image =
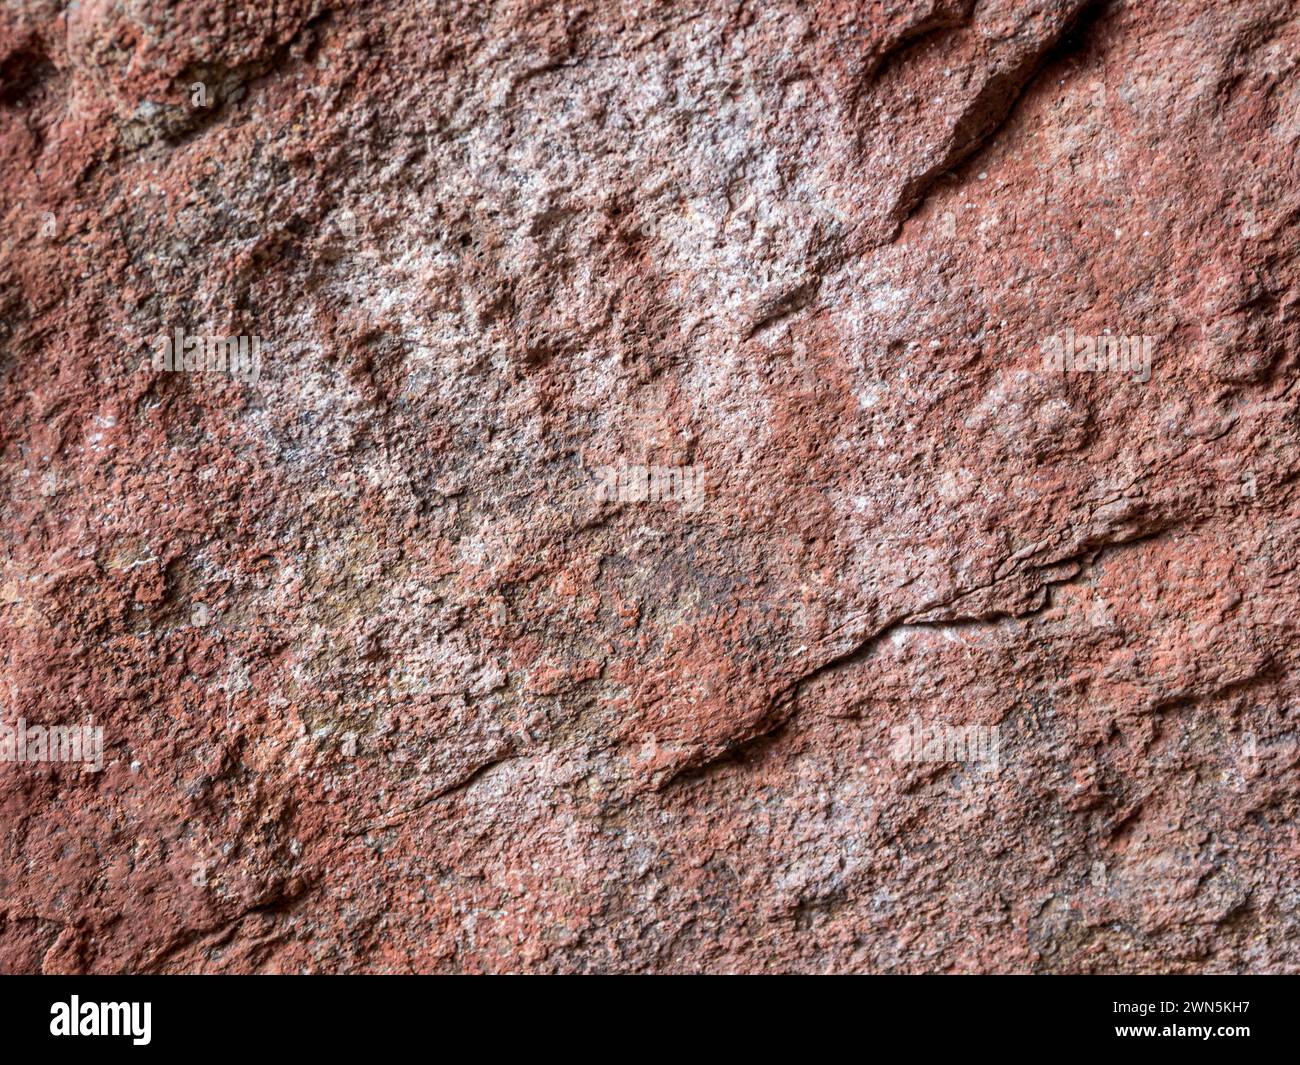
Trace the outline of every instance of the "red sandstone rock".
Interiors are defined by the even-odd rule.
[[[861,3],[373,4],[12,0],[0,13],[0,560],[0,721],[103,727],[103,768],[30,758],[0,762],[0,972],[510,972],[515,971],[1278,972],[1299,970],[1297,671],[1300,5],[1293,0],[865,0]],[[260,337],[257,379],[157,367],[158,337]],[[1101,355],[1103,371],[1051,369],[1043,342],[1069,334]],[[1106,364],[1107,336],[1150,337],[1150,379]]]

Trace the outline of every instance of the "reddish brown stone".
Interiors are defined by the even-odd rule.
[[[0,972],[1298,972],[1297,699],[1300,221],[1300,5],[1294,0],[878,0],[860,3],[218,3],[17,0],[0,10],[0,722],[103,728],[103,768],[33,758],[0,762]],[[155,369],[157,337],[261,338],[256,375]],[[1044,342],[1067,335],[1103,358],[1102,372],[1052,370]],[[1150,377],[1106,364],[1107,336],[1150,337]]]

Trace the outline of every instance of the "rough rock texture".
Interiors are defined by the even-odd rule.
[[[1299,972],[1300,424],[1300,0],[724,0],[603,2],[4,0],[0,24],[0,713],[6,722],[103,725],[103,770],[57,761],[0,763],[0,972],[515,972],[520,971]],[[186,333],[262,338],[260,378],[155,369],[155,337]],[[1064,333],[1153,336],[1152,375],[1052,371],[1041,344]],[[600,468],[702,467],[703,502],[603,497]],[[898,728],[991,729],[998,762],[900,757]]]

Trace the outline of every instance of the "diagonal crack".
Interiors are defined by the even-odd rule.
[[[923,205],[939,179],[978,153],[1007,125],[1020,101],[1032,85],[1039,71],[1060,53],[1061,46],[1079,26],[1105,5],[1108,0],[1082,0],[1043,42],[1042,46],[1023,55],[1006,68],[995,71],[964,106],[953,124],[939,155],[920,172],[907,178],[900,187],[884,220],[883,228],[869,242],[869,247],[878,247],[896,240],[904,225]]]
[[[718,764],[731,760],[785,728],[796,716],[800,693],[818,679],[867,660],[882,641],[901,631],[925,629],[965,628],[1001,624],[1008,620],[1023,621],[1041,614],[1052,606],[1054,589],[1076,584],[1090,576],[1097,563],[1108,553],[1154,540],[1168,531],[1166,526],[1146,535],[1088,549],[1053,566],[1074,564],[1080,568],[1065,578],[1045,581],[1037,590],[1042,594],[1039,602],[1028,610],[1016,614],[995,610],[980,615],[937,617],[928,617],[945,606],[959,602],[981,589],[967,589],[943,604],[926,606],[909,612],[885,623],[852,647],[788,682],[770,696],[766,726],[732,744],[716,755],[682,765],[658,784],[657,790],[665,790],[676,781],[700,775]]]

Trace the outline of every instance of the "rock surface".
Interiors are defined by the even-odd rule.
[[[0,712],[6,725],[102,727],[102,767],[29,757],[0,763],[0,972],[1300,972],[1300,649],[1300,342],[1300,3],[1295,0],[950,0],[412,3],[8,0],[0,12]],[[157,354],[175,333],[260,340],[256,373],[169,371]],[[1149,337],[1150,374],[1049,365],[1047,337]]]

